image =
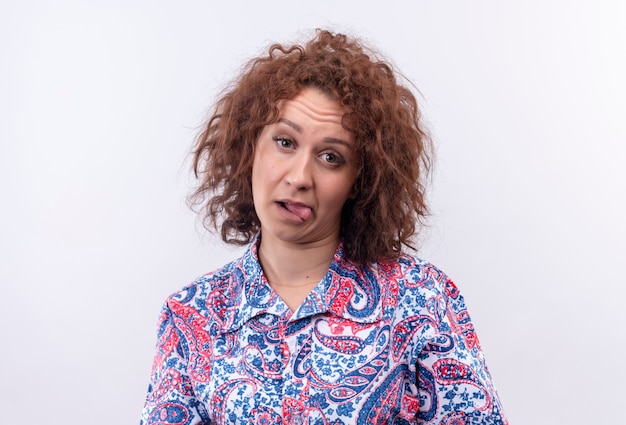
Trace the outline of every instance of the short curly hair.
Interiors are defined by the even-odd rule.
[[[193,171],[201,183],[189,198],[190,205],[203,213],[203,224],[208,229],[220,230],[224,242],[242,245],[249,243],[260,230],[260,223],[253,204],[251,177],[256,142],[264,126],[278,121],[278,101],[295,98],[304,87],[314,87],[324,92],[346,109],[341,125],[355,135],[356,178],[352,196],[343,206],[340,230],[346,258],[354,262],[382,261],[394,259],[400,255],[404,246],[414,249],[414,238],[428,213],[425,190],[432,163],[432,141],[422,124],[416,98],[406,86],[398,82],[402,77],[376,53],[356,38],[317,29],[315,36],[303,45],[271,45],[266,55],[254,58],[244,67],[242,73],[223,92],[197,139],[193,155]]]

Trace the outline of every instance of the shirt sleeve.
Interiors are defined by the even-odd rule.
[[[434,309],[436,319],[431,337],[420,352],[416,366],[420,404],[418,424],[505,425],[509,424],[503,414],[501,404],[485,361],[484,356],[461,294],[452,281],[446,278],[443,284],[443,291],[436,301]]]
[[[195,397],[191,380],[187,373],[188,346],[183,333],[176,327],[176,317],[167,303],[163,306],[159,320],[157,343],[146,400],[141,415],[140,425],[187,425],[191,424],[206,425],[210,424],[203,405]]]

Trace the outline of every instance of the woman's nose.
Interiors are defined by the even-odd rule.
[[[286,180],[288,184],[293,186],[299,190],[305,190],[310,189],[313,185],[312,166],[313,168],[312,160],[308,155],[303,154],[292,157],[292,161],[289,165],[289,169],[286,175]]]

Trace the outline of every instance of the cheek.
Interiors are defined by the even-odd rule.
[[[258,200],[261,191],[263,186],[262,182],[262,178],[263,174],[257,161],[257,158],[255,157],[253,164],[251,175],[251,181],[253,200]]]
[[[253,202],[261,202],[265,199],[271,196],[272,190],[277,184],[277,177],[278,173],[274,163],[272,162],[272,158],[265,155],[261,152],[257,152],[254,159],[252,168],[251,179]]]
[[[350,177],[343,179],[339,182],[336,181],[329,183],[329,187],[333,188],[332,193],[329,193],[329,197],[333,202],[337,209],[341,209],[347,200],[353,195],[354,191],[354,179]]]

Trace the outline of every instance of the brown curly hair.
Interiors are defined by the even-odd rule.
[[[358,39],[317,29],[315,37],[304,45],[270,45],[267,55],[252,59],[243,69],[242,73],[223,93],[197,140],[193,155],[193,171],[201,183],[189,199],[190,205],[203,211],[205,228],[219,228],[224,242],[242,245],[250,242],[260,230],[260,223],[253,204],[251,177],[256,140],[265,126],[277,121],[279,100],[294,98],[305,87],[316,87],[347,109],[341,124],[354,134],[357,175],[352,196],[343,207],[340,235],[344,242],[344,254],[349,260],[361,262],[396,259],[404,246],[414,249],[412,244],[418,226],[426,216],[425,184],[431,167],[432,141],[420,122],[420,113],[416,99],[410,90],[397,81],[401,78],[388,64]]]

